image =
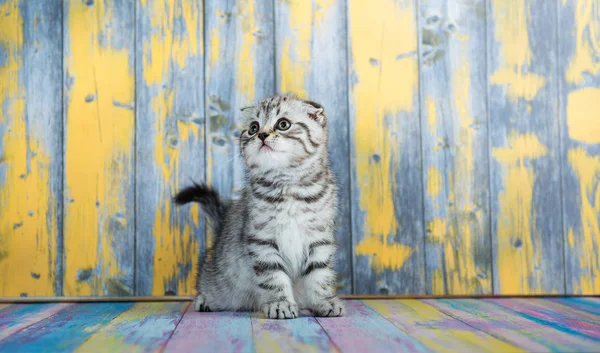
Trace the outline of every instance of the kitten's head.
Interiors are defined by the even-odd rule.
[[[248,167],[258,172],[297,166],[315,158],[320,157],[326,153],[327,136],[326,119],[322,105],[309,101],[304,101],[288,95],[278,95],[263,100],[254,106],[242,108],[243,122],[243,129],[240,135],[240,149],[245,162]]]

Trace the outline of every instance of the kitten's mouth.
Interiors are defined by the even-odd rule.
[[[272,148],[263,142],[263,143],[259,150],[272,151]]]

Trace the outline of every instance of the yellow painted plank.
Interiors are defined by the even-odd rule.
[[[0,296],[45,296],[60,295],[61,276],[60,269],[61,254],[59,234],[61,206],[61,185],[60,174],[62,149],[60,144],[61,116],[60,90],[61,86],[60,6],[45,8],[39,4],[9,0],[0,3],[0,101]]]
[[[599,45],[600,31],[600,0],[563,1],[559,6],[559,46],[558,55],[560,78],[559,94],[560,98],[560,112],[562,127],[563,189],[566,277],[567,293],[592,295],[600,293],[600,199],[600,99],[600,62],[596,59],[600,51]]]
[[[351,84],[350,91],[351,143],[352,172],[355,177],[352,183],[353,201],[353,241],[355,245],[354,277],[355,292],[359,294],[370,293],[421,293],[425,291],[424,270],[422,212],[422,179],[419,138],[417,33],[415,1],[378,0],[373,2],[350,0],[348,4],[349,38],[350,51],[349,56]]]
[[[204,217],[196,206],[192,207],[176,208],[171,199],[182,188],[194,181],[201,183],[204,179],[204,93],[202,82],[204,78],[203,43],[203,10],[201,1],[176,1],[148,0],[138,4],[136,24],[138,36],[136,69],[139,74],[137,81],[137,120],[136,133],[138,137],[137,155],[149,157],[137,159],[136,178],[137,202],[136,217],[138,221],[136,240],[136,295],[191,295],[196,293],[195,283],[199,252],[204,250]]]
[[[494,259],[494,292],[500,294],[523,294],[562,293],[564,289],[564,276],[560,189],[559,132],[557,108],[558,104],[555,56],[548,54],[556,51],[556,1],[511,2],[494,0],[490,4],[487,18],[488,34],[489,120],[491,151],[490,171],[491,177],[492,232]]]
[[[65,157],[64,258],[64,294],[71,296],[102,295],[124,295],[133,294],[133,212],[134,104],[135,97],[133,59],[133,3],[109,1],[98,1],[90,2],[72,1],[66,3],[64,12],[65,78],[65,130],[64,141]]]
[[[425,206],[427,283],[428,294],[443,295],[491,294],[492,289],[491,236],[489,230],[489,182],[487,114],[486,105],[485,56],[480,54],[485,45],[485,1],[447,1],[425,0],[420,3],[421,72],[422,112],[422,137],[425,191]]]

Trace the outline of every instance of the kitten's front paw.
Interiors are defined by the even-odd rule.
[[[298,308],[296,304],[285,300],[266,304],[264,304],[262,308],[266,318],[273,319],[289,319],[298,317]]]
[[[199,294],[195,299],[193,303],[194,310],[200,312],[209,312],[211,311],[206,302],[205,297],[201,294]]]
[[[345,310],[344,305],[338,297],[333,297],[335,298],[324,301],[312,309],[314,315],[320,317],[336,317],[343,316]]]

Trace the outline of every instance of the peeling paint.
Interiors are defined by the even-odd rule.
[[[287,6],[290,15],[285,19],[289,24],[293,37],[285,39],[281,46],[281,77],[280,88],[281,92],[290,92],[295,94],[301,98],[307,98],[306,86],[307,78],[310,73],[311,61],[311,45],[313,16],[314,16],[312,1],[296,0],[290,0],[280,6]]]
[[[390,0],[379,0],[371,3],[355,1],[350,4],[350,21],[349,34],[355,73],[358,81],[352,88],[351,101],[356,110],[354,132],[356,181],[360,189],[360,207],[365,213],[364,234],[355,235],[361,239],[355,249],[357,256],[368,256],[373,269],[377,272],[400,269],[414,251],[410,246],[392,242],[387,238],[395,238],[398,228],[398,221],[394,214],[395,174],[399,166],[400,149],[391,133],[396,130],[394,119],[386,119],[402,111],[411,113],[414,108],[414,99],[417,88],[418,72],[416,56],[407,56],[400,60],[395,59],[401,53],[416,52],[417,46],[416,24],[414,11]],[[381,157],[381,163],[369,164],[369,158],[376,153]],[[371,65],[370,58],[375,58],[381,63],[380,67]]]
[[[497,262],[500,287],[496,290],[504,295],[519,294],[533,294],[542,292],[541,276],[531,276],[541,266],[542,256],[541,235],[536,223],[535,212],[533,205],[533,191],[536,180],[535,172],[530,162],[548,155],[548,150],[534,134],[520,134],[512,133],[508,139],[506,147],[493,148],[493,157],[502,165],[504,172],[503,181],[504,189],[498,196],[500,210],[497,223]],[[514,243],[519,238],[522,243],[520,247],[514,247]]]
[[[199,225],[199,211],[195,206],[187,209],[174,207],[171,198],[180,187],[178,179],[180,164],[183,158],[181,146],[200,139],[204,133],[202,126],[177,119],[174,104],[175,95],[180,93],[171,88],[159,89],[170,83],[174,70],[181,71],[202,53],[201,39],[202,33],[196,29],[203,27],[203,10],[192,2],[179,3],[174,0],[167,1],[153,1],[142,6],[150,15],[152,29],[149,40],[145,40],[143,44],[144,59],[143,64],[144,79],[147,86],[157,88],[151,99],[154,126],[153,157],[161,185],[152,228],[154,247],[151,295],[163,295],[166,287],[173,284],[181,295],[191,294],[195,292],[195,276],[188,275],[172,280],[179,272],[178,262],[190,262],[196,269],[199,245],[192,232]],[[212,33],[214,40],[210,60],[218,60],[219,48],[218,36]],[[228,110],[230,106],[218,100],[210,99],[211,104],[216,104],[220,110]],[[192,223],[182,225],[178,220],[183,218],[181,212],[188,212]],[[188,29],[187,33],[180,33],[174,24],[177,19],[182,20],[182,26]],[[113,290],[122,292],[130,289],[126,286],[114,281]],[[171,119],[175,120],[177,124],[171,124]]]
[[[25,85],[23,16],[20,1],[9,0],[0,4],[0,50],[3,54],[3,65],[0,69],[0,158],[0,248],[0,296],[16,296],[23,292],[33,295],[54,296],[55,267],[57,262],[58,215],[60,203],[56,200],[51,188],[49,148],[42,138],[45,127],[32,126],[25,113]],[[37,279],[31,276],[31,272],[45,275]],[[29,210],[36,210],[35,214],[29,215]]]
[[[569,137],[574,140],[590,144],[600,144],[600,88],[592,87],[587,87],[569,93],[567,101],[567,124]]]
[[[531,101],[546,83],[545,77],[529,71],[529,66],[533,59],[529,41],[528,24],[531,15],[530,4],[524,1],[518,1],[492,0],[493,17],[495,21],[495,37],[500,47],[499,66],[490,78],[490,82],[495,85],[502,85],[506,88],[508,97],[515,103],[519,98]]]
[[[65,262],[64,285],[64,295],[71,296],[103,295],[104,281],[132,270],[133,256],[128,264],[122,262],[119,252],[132,250],[123,248],[123,242],[133,238],[132,227],[122,231],[115,230],[111,225],[114,215],[121,214],[133,217],[131,199],[126,195],[132,195],[134,120],[134,111],[114,107],[113,101],[134,102],[133,52],[126,45],[126,34],[119,33],[117,23],[118,15],[112,1],[97,1],[91,7],[79,2],[68,3],[67,26],[65,67],[72,79],[72,86],[66,93],[65,181],[65,192],[78,203],[65,203],[64,226],[64,256]],[[91,280],[81,281],[75,272],[82,268],[92,268],[97,270]],[[96,98],[91,104],[85,101],[90,93]]]
[[[600,293],[600,257],[598,253],[600,246],[600,156],[589,155],[584,148],[575,148],[568,151],[568,162],[578,179],[579,183],[579,198],[580,202],[579,209],[580,217],[579,232],[575,233],[570,228],[568,237],[570,246],[578,249],[580,271],[581,275],[577,278],[569,278],[572,282],[577,283],[578,293],[585,295],[594,295]]]
[[[569,83],[578,84],[583,83],[586,77],[596,77],[600,72],[600,1],[596,0],[578,0],[570,2],[570,4],[575,3],[575,32],[574,36],[575,50],[571,61],[568,68],[565,73],[565,78]],[[567,5],[564,0],[562,6]]]

